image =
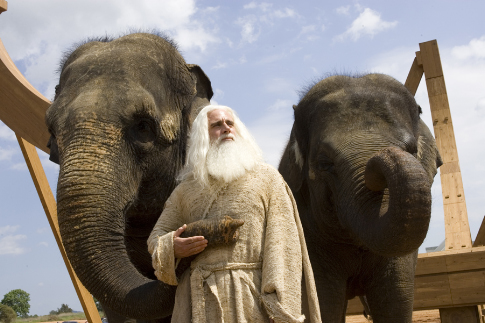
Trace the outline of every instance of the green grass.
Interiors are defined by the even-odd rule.
[[[47,315],[35,317],[23,318],[17,318],[15,322],[18,323],[29,323],[46,322],[50,322],[55,321],[61,323],[64,321],[77,320],[86,320],[86,317],[83,311],[78,313],[64,313],[57,315]],[[100,312],[100,317],[104,316],[104,312]]]

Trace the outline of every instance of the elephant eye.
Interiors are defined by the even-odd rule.
[[[323,159],[321,159],[317,162],[316,167],[318,171],[327,172],[332,172],[332,174],[335,170],[334,162],[326,158]]]
[[[145,116],[141,117],[135,117],[132,124],[129,132],[130,136],[133,141],[135,145],[144,150],[151,148],[153,144],[157,137],[157,129],[155,120],[148,117]]]

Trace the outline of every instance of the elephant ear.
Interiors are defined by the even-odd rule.
[[[193,64],[187,64],[188,68],[190,72],[196,81],[196,94],[194,98],[191,103],[190,110],[190,124],[191,124],[201,109],[206,105],[210,104],[210,100],[213,95],[213,91],[211,86],[211,82],[200,66]]]
[[[431,184],[438,169],[443,163],[434,138],[426,124],[420,118],[418,128],[419,133],[418,142],[418,147],[417,158],[420,162],[428,175]]]
[[[294,130],[292,130],[289,141],[284,152],[279,165],[278,169],[289,186],[294,193],[299,191],[301,189],[303,178],[304,160],[299,146],[295,136]]]

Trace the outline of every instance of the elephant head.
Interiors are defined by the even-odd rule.
[[[211,83],[199,66],[187,64],[171,41],[153,34],[135,33],[115,39],[103,39],[84,43],[69,54],[61,65],[60,80],[56,90],[55,99],[46,114],[46,122],[51,135],[50,141],[51,159],[58,162],[60,166],[57,190],[58,216],[61,235],[69,260],[82,283],[104,306],[123,316],[140,319],[157,319],[171,314],[175,289],[155,279],[146,241],[163,208],[164,203],[176,184],[176,175],[185,162],[187,134],[193,119],[202,106],[208,105],[212,94]]]
[[[319,240],[326,238],[362,248],[383,256],[401,256],[416,251],[426,236],[431,213],[431,185],[441,161],[433,136],[420,118],[420,109],[411,93],[400,83],[391,77],[380,74],[371,74],[360,77],[331,76],[314,85],[294,108],[294,123],[289,142],[280,163],[279,169],[295,195],[301,215],[306,237],[310,244],[319,244]]]

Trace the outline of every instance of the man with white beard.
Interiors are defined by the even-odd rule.
[[[321,322],[320,313],[312,271],[295,202],[288,187],[277,170],[263,162],[261,152],[254,140],[232,109],[224,106],[209,105],[201,110],[193,124],[190,136],[187,162],[179,177],[180,182],[167,201],[163,211],[148,240],[148,248],[152,258],[156,276],[165,283],[177,286],[172,322],[182,323],[197,322],[303,322],[307,316],[306,322]],[[203,219],[221,219],[225,216],[245,221],[239,229],[239,238],[233,245],[209,245],[204,236],[180,237],[187,224]],[[181,258],[197,255],[188,269],[178,278],[174,272]]]

